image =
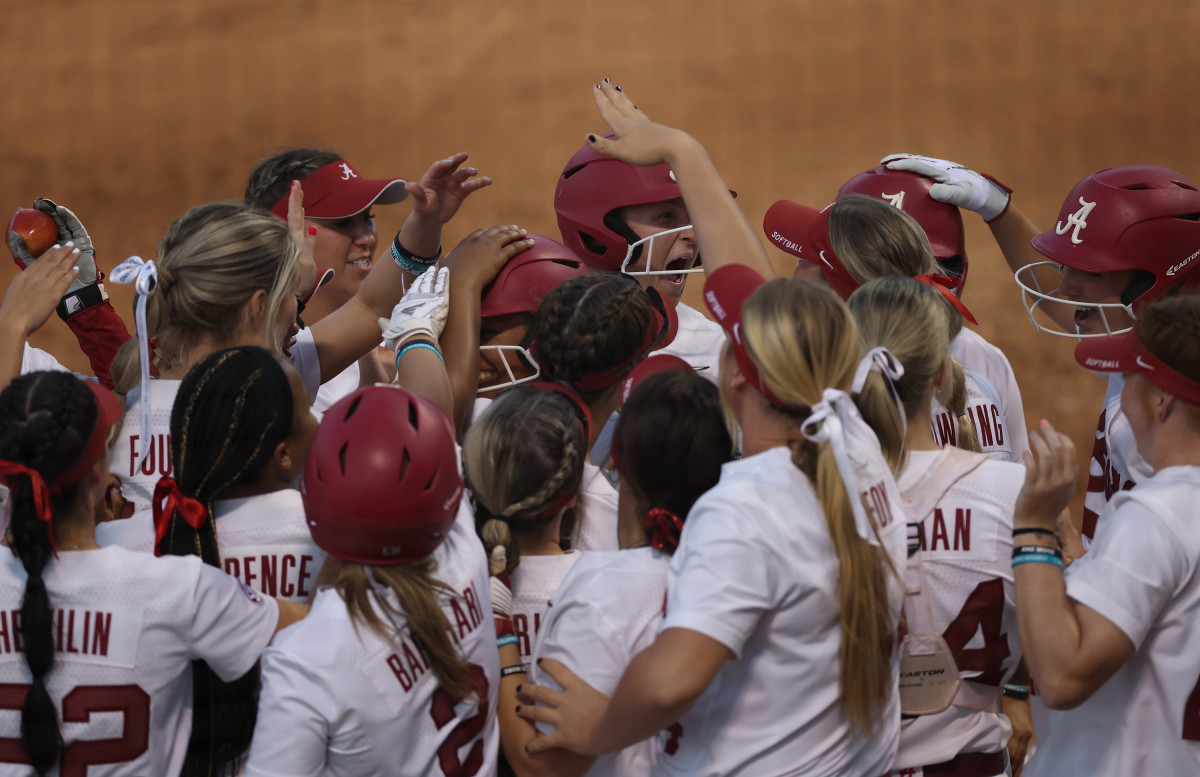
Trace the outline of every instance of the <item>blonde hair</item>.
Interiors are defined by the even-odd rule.
[[[481,517],[487,516],[478,531],[489,555],[498,544],[505,548],[508,573],[516,568],[520,558],[520,538],[541,532],[558,515],[542,515],[567,493],[578,494],[588,444],[571,399],[557,391],[545,391],[534,386],[518,386],[503,392],[471,426],[464,440],[463,453],[466,478]]]
[[[467,664],[460,655],[450,634],[451,628],[439,601],[439,594],[450,597],[460,596],[452,588],[432,576],[438,565],[432,558],[425,558],[402,565],[382,566],[346,563],[335,580],[335,587],[346,603],[348,613],[355,628],[361,623],[389,643],[398,641],[402,622],[408,626],[414,641],[425,654],[440,686],[456,699],[464,699],[476,693],[469,680]],[[395,607],[385,598],[374,593],[372,582],[390,589],[396,596],[399,606]]]
[[[157,250],[158,288],[147,300],[147,337],[156,341],[156,362],[161,370],[191,361],[190,353],[201,339],[210,338],[218,348],[231,345],[243,319],[242,308],[258,290],[267,290],[265,321],[273,322],[288,294],[293,294],[298,274],[299,249],[284,224],[269,214],[236,203],[214,203],[194,208],[173,224]],[[137,339],[126,342],[115,357],[112,370],[117,392],[126,393],[137,383],[139,372]],[[283,343],[275,327],[266,326],[262,346],[274,353],[280,353]]]
[[[894,385],[907,414],[913,416],[928,406],[935,393],[934,382],[943,363],[950,369],[947,378],[936,391],[939,401],[954,413],[958,427],[957,446],[977,453],[981,450],[975,430],[966,413],[967,394],[963,369],[960,363],[949,354],[950,326],[940,294],[918,281],[903,277],[888,277],[870,280],[852,294],[848,302],[860,329],[866,348],[884,346],[904,365],[904,374]]]
[[[814,485],[838,560],[838,589],[841,638],[839,653],[840,704],[853,729],[871,735],[891,693],[894,679],[887,647],[896,644],[895,615],[888,601],[888,576],[898,574],[885,550],[860,537],[856,529],[850,499],[860,496],[849,494],[838,470],[830,444],[801,439],[790,443],[793,462]],[[825,388],[849,389],[864,351],[855,322],[846,305],[827,287],[790,279],[775,279],[761,286],[745,303],[742,313],[746,348],[767,388],[790,407],[807,408],[820,401]],[[876,431],[885,459],[895,473],[903,463],[903,422],[882,376],[873,372],[861,393],[853,398],[866,422]]]

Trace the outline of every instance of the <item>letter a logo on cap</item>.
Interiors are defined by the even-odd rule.
[[[1095,206],[1097,202],[1089,202],[1080,197],[1079,200],[1081,206],[1079,210],[1069,216],[1065,225],[1061,221],[1056,223],[1055,232],[1059,235],[1064,235],[1068,230],[1072,231],[1070,239],[1072,243],[1077,245],[1083,243],[1079,235],[1080,230],[1087,227],[1087,218],[1090,212]]]
[[[341,180],[348,180],[351,178],[357,178],[357,175],[346,162],[341,163],[341,167],[343,174]]]

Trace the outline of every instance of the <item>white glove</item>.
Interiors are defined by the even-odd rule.
[[[378,318],[386,345],[393,350],[406,340],[417,334],[423,334],[435,341],[439,339],[447,320],[449,295],[447,281],[449,269],[444,267],[436,272],[426,272],[417,279],[393,309],[390,320]]]
[[[990,222],[1003,213],[1008,205],[1011,191],[995,180],[951,161],[917,155],[895,154],[884,157],[880,162],[889,169],[912,172],[935,181],[930,190],[930,196],[935,200],[979,213],[985,222]]]

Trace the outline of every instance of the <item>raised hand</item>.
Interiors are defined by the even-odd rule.
[[[478,176],[478,170],[473,167],[460,167],[468,158],[467,152],[461,152],[433,163],[418,182],[407,181],[406,188],[412,198],[413,214],[421,219],[433,221],[440,225],[449,222],[469,195],[491,184],[493,179],[485,176]]]
[[[1074,492],[1078,476],[1078,465],[1073,444],[1069,438],[1055,430],[1048,421],[1042,420],[1040,430],[1030,431],[1031,449],[1023,454],[1026,471],[1026,479],[1016,503],[1015,528],[1036,527],[1055,531],[1058,527],[1057,519],[1069,503]]]
[[[614,86],[606,79],[603,83],[594,85],[593,96],[601,115],[616,137],[611,138],[589,133],[587,137],[588,145],[598,152],[610,155],[632,164],[647,166],[665,162],[667,153],[672,144],[690,139],[685,132],[652,121],[633,103],[619,86]]]
[[[317,227],[306,225],[303,204],[303,193],[301,183],[294,179],[289,193],[288,214],[288,227],[289,233],[300,248],[299,263],[299,287],[301,299],[308,301],[317,288],[317,270],[314,255]]]

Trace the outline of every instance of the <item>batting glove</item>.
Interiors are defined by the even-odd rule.
[[[72,241],[79,252],[76,262],[79,272],[64,294],[57,310],[58,314],[64,321],[84,309],[103,302],[108,299],[107,291],[100,281],[104,278],[97,268],[94,247],[90,236],[80,220],[70,209],[59,205],[47,198],[36,198],[34,208],[47,214],[55,220],[58,231],[57,242],[62,245]],[[8,245],[15,259],[26,267],[36,261],[19,235],[11,231],[8,235]]]
[[[442,268],[436,272],[426,272],[419,277],[395,306],[390,319],[378,319],[383,332],[383,337],[388,347],[394,350],[406,340],[417,334],[423,334],[436,342],[445,328],[448,312],[449,291],[447,282],[449,268]]]
[[[988,223],[1007,210],[1012,190],[990,177],[976,172],[951,161],[916,155],[896,154],[887,156],[880,161],[889,169],[911,172],[936,181],[930,189],[930,195],[934,200],[976,212]]]

